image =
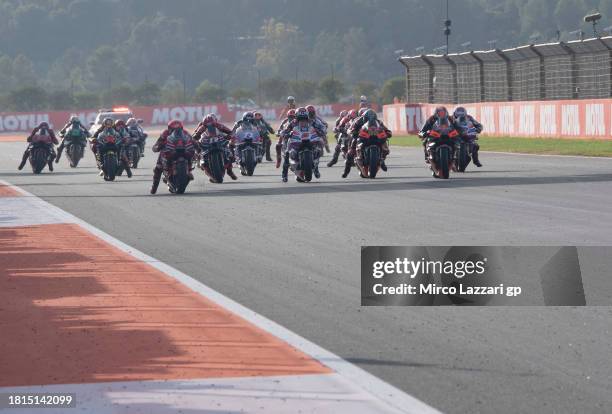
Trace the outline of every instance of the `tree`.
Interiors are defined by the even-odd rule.
[[[204,80],[196,89],[194,97],[195,102],[202,103],[215,103],[220,102],[224,100],[226,96],[226,91],[218,85],[214,84],[207,80]]]
[[[383,103],[388,104],[393,103],[395,98],[397,98],[401,100],[405,100],[405,95],[406,81],[404,77],[400,76],[391,78],[384,82],[380,94]]]
[[[48,102],[48,96],[45,90],[38,86],[25,86],[27,87],[22,87],[9,92],[6,99],[6,103],[9,109],[15,111],[36,111],[45,109]]]
[[[119,84],[126,80],[126,70],[120,56],[115,49],[110,46],[101,46],[94,51],[87,61],[87,68],[89,73],[90,81],[100,89],[111,89],[113,84]]]
[[[289,82],[289,89],[290,93],[296,97],[299,101],[304,102],[311,100],[315,96],[317,85],[315,82],[308,80],[300,80]]]
[[[255,99],[255,93],[253,90],[244,88],[238,88],[231,92],[229,95],[234,101],[238,102],[247,100],[251,99]]]
[[[161,102],[164,104],[170,104],[175,105],[185,103],[186,98],[183,83],[171,76],[166,82],[162,88],[161,93]]]
[[[266,101],[276,103],[281,101],[285,97],[287,90],[288,82],[280,78],[276,77],[262,80],[260,85],[263,97]]]
[[[354,95],[358,98],[363,95],[367,97],[370,102],[377,102],[377,85],[370,81],[359,81],[355,86],[353,90]]]
[[[340,81],[333,78],[329,77],[322,80],[319,84],[317,91],[321,99],[325,101],[325,103],[333,103],[338,102],[339,98],[345,91],[344,84]]]
[[[161,88],[156,84],[152,82],[146,81],[135,88],[133,92],[134,99],[136,104],[141,105],[154,105],[159,104],[161,97]]]
[[[75,101],[73,97],[69,91],[65,90],[58,90],[50,93],[48,97],[48,105],[51,110],[68,110],[74,108]]]
[[[25,56],[20,54],[14,59],[13,64],[13,82],[18,86],[25,87],[35,85],[37,84],[37,77],[35,73],[33,68],[33,64],[31,60]]]
[[[81,109],[97,109],[100,103],[100,100],[98,95],[94,93],[90,92],[78,92],[74,94],[74,103],[76,108]]]
[[[256,53],[256,67],[276,77],[283,76],[287,78],[289,74],[293,74],[303,60],[301,42],[301,33],[298,27],[287,23],[278,22],[273,19],[268,19],[261,29],[261,35],[263,38],[263,46]]]

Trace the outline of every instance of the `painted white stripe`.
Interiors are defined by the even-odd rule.
[[[56,385],[2,388],[0,392],[21,395],[28,393],[43,393],[76,394],[78,412],[101,414],[134,413],[152,414],[174,412],[196,412],[233,413],[308,413],[349,413],[354,414],[367,413],[394,414],[399,412],[372,395],[365,393],[352,382],[337,374],[268,377],[226,378],[179,381],[151,381]],[[71,411],[66,409],[44,409],[44,414],[65,413]]]
[[[52,205],[20,188],[0,180],[4,184],[23,194],[29,200],[45,207],[40,213],[47,212],[51,216],[67,223],[76,223],[104,241],[165,273],[201,295],[284,341],[290,345],[317,360],[337,373],[346,383],[350,383],[369,395],[368,399],[373,397],[392,411],[406,413],[440,414],[440,412],[412,396],[378,378],[327,350],[253,311],[212,289],[195,279],[162,262],[147,255],[122,242],[71,214]],[[337,412],[366,412],[364,411],[342,410]],[[380,411],[366,411],[375,413]]]

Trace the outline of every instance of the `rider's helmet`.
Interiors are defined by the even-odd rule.
[[[314,119],[316,116],[316,109],[313,105],[309,105],[306,107],[307,113],[308,111],[308,116],[312,119]]]
[[[296,117],[296,110],[294,109],[290,109],[287,113],[287,117],[290,119],[292,119]]]
[[[111,118],[105,118],[102,124],[103,127],[108,128],[112,128],[114,125],[114,120]]]
[[[293,105],[295,104],[295,97],[293,96],[288,96],[287,100],[288,104]]]
[[[371,109],[369,109],[364,113],[364,117],[369,121],[367,122],[373,122],[377,120],[377,115],[375,111]]]
[[[74,124],[79,123],[80,123],[80,121],[78,117],[76,116],[72,116],[70,119],[70,123]]]
[[[348,111],[346,110],[344,110],[340,112],[339,117],[340,119],[344,118],[348,115]]]
[[[38,133],[41,135],[47,135],[49,128],[49,124],[46,122],[41,122],[38,126]]]
[[[299,121],[309,120],[308,112],[306,108],[302,107],[300,107],[296,112],[296,119]]]
[[[168,124],[168,130],[173,131],[177,130],[181,130],[183,129],[183,125],[181,121],[177,120],[171,120]]]
[[[353,109],[353,110],[350,111],[348,115],[350,119],[354,119],[358,117],[358,111]]]
[[[212,124],[214,125],[217,121],[216,117],[213,113],[209,114],[204,117],[202,122],[204,126],[207,126]]]
[[[363,96],[360,96],[360,103],[367,103],[368,101],[367,97],[365,95],[361,95]]]
[[[257,120],[258,121],[263,119],[263,116],[261,112],[257,111],[253,113],[255,120]]]
[[[457,107],[454,112],[452,116],[460,122],[464,122],[467,116],[467,110],[463,107]]]
[[[252,112],[245,112],[243,115],[242,119],[243,123],[253,123],[254,119],[254,116]]]
[[[120,119],[115,122],[115,128],[119,129],[127,127],[126,126],[126,124],[124,120]]]
[[[448,112],[445,106],[438,106],[435,110],[435,117],[439,120],[443,119],[448,117]]]
[[[132,127],[137,125],[137,120],[134,118],[129,118],[126,123],[126,124],[128,127]]]

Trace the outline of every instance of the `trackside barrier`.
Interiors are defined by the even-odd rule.
[[[223,103],[216,104],[194,104],[130,107],[136,117],[144,120],[145,126],[159,126],[167,124],[171,119],[177,119],[187,124],[193,124],[199,122],[205,114],[214,113],[220,118],[222,122],[230,123],[240,118],[245,111],[249,109]],[[87,109],[70,111],[43,111],[23,113],[19,112],[0,112],[0,133],[7,132],[28,132],[43,121],[48,122],[54,128],[63,126],[72,115],[77,115],[86,126],[95,120],[99,110]],[[344,104],[325,104],[323,105],[315,105],[320,116],[325,117],[337,116],[341,111],[354,109],[354,105]],[[277,120],[284,107],[259,108],[265,118],[271,121]]]
[[[612,139],[612,99],[590,99],[588,100],[529,101],[521,102],[493,102],[463,104],[467,111],[482,123],[484,127],[483,136],[551,137],[599,139]],[[400,104],[384,105],[383,110],[384,122],[396,134],[416,134],[429,116],[433,114],[437,104],[419,103],[417,104]],[[457,105],[445,104],[451,113]]]

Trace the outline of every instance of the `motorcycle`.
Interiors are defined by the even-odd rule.
[[[51,136],[47,135],[34,135],[31,140],[29,158],[30,165],[34,174],[40,174],[46,165],[48,165],[54,154],[51,149],[53,144]]]
[[[130,136],[126,141],[125,145],[123,146],[123,150],[128,160],[130,167],[134,169],[138,168],[138,166],[141,156],[140,143],[139,145],[140,140],[139,137],[134,136]]]
[[[450,126],[441,126],[430,131],[428,135],[429,139],[427,146],[428,155],[430,163],[430,167],[432,174],[435,178],[448,179],[450,175],[450,171],[455,169],[455,147],[456,141],[459,137],[458,131]]]
[[[254,127],[248,127],[242,126],[234,133],[236,142],[235,149],[236,160],[240,167],[240,171],[243,176],[252,176],[262,153],[262,140],[259,131]]]
[[[355,162],[361,174],[361,178],[366,178],[375,179],[380,168],[382,160],[382,147],[387,139],[387,132],[379,126],[372,126],[364,125],[359,133],[359,143],[357,146],[357,154]]]
[[[472,160],[471,154],[473,154],[477,139],[477,134],[476,129],[472,126],[466,128],[464,135],[461,138],[459,142],[457,156],[457,172],[464,172]]]
[[[213,131],[206,131],[200,142],[200,146],[202,150],[200,154],[200,167],[211,180],[211,182],[218,183],[223,183],[226,171],[226,165],[230,162],[227,157],[229,141],[226,137],[218,133],[215,127]]]
[[[111,133],[104,131],[99,136],[97,140],[98,145],[98,149],[102,167],[103,175],[105,181],[115,181],[119,167],[119,143],[120,137]]]
[[[195,153],[195,148],[193,140],[188,136],[179,131],[177,131],[169,136],[163,153],[164,161],[163,181],[168,185],[169,192],[175,194],[184,194],[191,179],[189,175],[193,158]]]
[[[71,168],[76,168],[84,155],[85,144],[86,134],[77,127],[73,127],[67,131],[62,137],[65,143],[66,155],[68,159]]]
[[[289,154],[289,166],[292,172],[296,175],[297,181],[302,182],[308,182],[312,181],[313,173],[318,167],[319,161],[322,154],[321,146],[322,140],[316,131],[312,126],[301,126],[297,125],[291,133],[288,144]]]

